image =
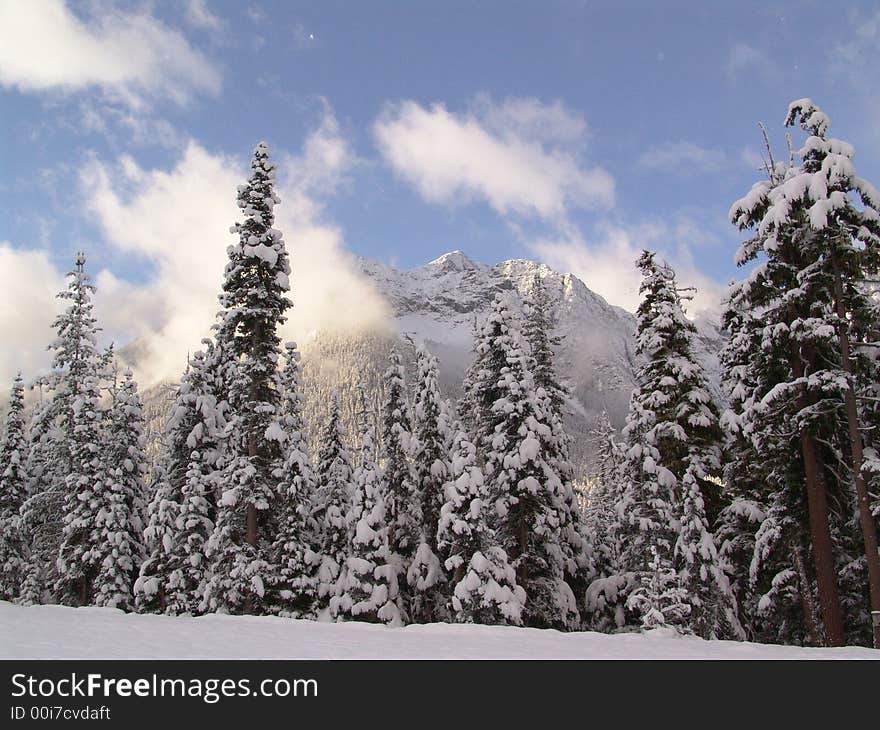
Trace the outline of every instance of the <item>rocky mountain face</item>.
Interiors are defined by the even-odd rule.
[[[400,271],[364,258],[359,261],[362,271],[387,301],[394,315],[393,329],[402,336],[407,334],[416,342],[423,341],[439,358],[445,395],[454,399],[460,395],[462,378],[471,359],[475,324],[488,312],[496,292],[511,292],[520,304],[529,294],[539,277],[554,300],[554,313],[560,338],[559,368],[571,390],[569,428],[574,440],[573,456],[582,462],[591,451],[587,433],[601,411],[606,408],[615,426],[623,423],[633,382],[635,318],[629,312],[610,305],[572,274],[561,274],[542,264],[527,260],[509,260],[492,266],[471,261],[462,251],[452,251],[417,269]]]

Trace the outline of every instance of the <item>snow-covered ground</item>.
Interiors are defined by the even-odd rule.
[[[265,617],[241,617],[214,615],[195,618],[128,614],[112,609],[51,606],[22,607],[0,601],[0,658],[171,658],[374,659],[412,658],[417,659],[500,659],[505,658],[552,659],[880,659],[880,651],[862,648],[816,649],[715,641],[679,636],[668,630],[657,630],[644,634],[606,635],[592,632],[572,633],[518,628],[437,624],[396,628],[356,623],[338,624]]]

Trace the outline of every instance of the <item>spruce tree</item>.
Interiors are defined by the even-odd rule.
[[[45,381],[37,381],[32,388],[39,390],[39,399],[34,407],[29,424],[26,471],[28,479],[26,500],[20,508],[22,536],[27,546],[27,561],[19,601],[26,605],[40,604],[51,599],[51,592],[57,579],[57,559],[62,529],[58,517],[61,513],[64,496],[63,465],[58,463],[56,439],[61,437],[56,424],[56,416],[59,404],[54,398],[44,397]]]
[[[201,558],[190,558],[189,542],[180,540],[181,534],[178,521],[184,500],[184,487],[189,484],[187,498],[198,500],[199,494],[207,502],[205,516],[212,524],[216,518],[219,468],[221,456],[222,433],[225,427],[225,403],[218,401],[213,362],[214,350],[210,340],[204,340],[206,351],[197,351],[190,359],[181,380],[165,429],[165,446],[155,478],[156,487],[148,509],[147,526],[145,530],[146,556],[135,585],[135,600],[139,611],[175,613],[179,611],[198,612],[195,603],[199,596],[190,594],[194,585],[177,582],[173,588],[170,584],[172,574],[180,569],[180,560],[194,559],[201,565]],[[191,481],[193,468],[200,473],[201,487]],[[193,526],[197,530],[207,527],[203,520],[197,518]],[[175,595],[173,604],[168,601],[172,591]]]
[[[536,275],[533,280],[530,294],[526,301],[528,313],[523,322],[522,332],[531,349],[533,377],[537,388],[542,388],[550,402],[550,409],[555,417],[561,419],[564,414],[564,409],[568,394],[566,387],[561,382],[556,365],[557,352],[562,340],[556,333],[556,321],[553,311],[553,301],[541,277]]]
[[[101,408],[99,385],[97,375],[85,375],[77,384],[78,392],[72,400],[72,414],[70,420],[72,435],[67,447],[72,467],[67,477],[65,496],[62,508],[62,539],[58,555],[58,577],[55,587],[56,596],[62,604],[76,606],[91,605],[95,597],[94,588],[106,544],[99,520],[102,510],[106,508],[105,498],[108,476],[102,441],[104,413]]]
[[[755,184],[749,193],[731,206],[730,219],[741,229],[752,229],[755,235],[741,246],[737,263],[759,262],[743,286],[743,299],[748,309],[763,318],[762,348],[786,366],[764,378],[769,389],[755,402],[756,418],[763,418],[774,434],[793,434],[792,439],[755,440],[758,459],[782,462],[777,454],[794,445],[800,451],[795,478],[780,471],[771,475],[771,499],[781,506],[794,500],[782,497],[796,480],[802,485],[798,498],[804,505],[826,643],[841,644],[847,634],[837,578],[844,547],[840,541],[846,519],[840,520],[837,504],[850,504],[849,513],[859,516],[865,555],[865,568],[873,604],[880,608],[880,561],[876,546],[876,521],[870,519],[867,479],[871,471],[865,458],[864,410],[860,413],[857,397],[876,380],[876,365],[859,344],[876,339],[876,311],[865,279],[875,278],[878,266],[878,193],[854,173],[852,145],[827,137],[829,118],[807,98],[791,103],[785,124],[800,124],[809,135],[796,160],[792,150],[787,164],[770,159],[767,166],[768,179]]]
[[[411,591],[406,589],[406,576],[419,544],[421,513],[418,490],[413,476],[411,460],[414,444],[409,406],[407,402],[404,370],[399,353],[394,348],[389,356],[389,366],[384,374],[383,381],[385,396],[382,412],[382,434],[380,456],[383,472],[383,489],[388,530],[388,546],[387,569],[396,575],[395,579],[388,578],[389,583],[396,581],[400,589],[396,604],[399,612],[406,622],[410,620],[410,609]]]
[[[574,488],[574,471],[570,458],[569,438],[564,425],[566,405],[569,395],[558,374],[557,353],[561,340],[556,333],[556,320],[550,295],[540,276],[535,276],[527,303],[527,313],[522,326],[523,335],[530,348],[530,365],[537,390],[536,394],[552,432],[548,460],[559,479],[560,492],[558,499],[561,506],[560,532],[562,540],[565,579],[575,596],[583,597],[589,581],[593,578],[588,531]],[[572,623],[568,628],[577,628],[577,623]]]
[[[196,449],[191,452],[186,475],[180,494],[180,503],[176,512],[171,548],[168,555],[168,562],[171,569],[168,577],[165,600],[165,612],[174,615],[185,613],[196,615],[204,609],[203,598],[208,575],[207,544],[213,532],[214,524],[210,517],[212,484],[210,459],[203,452]]]
[[[421,537],[407,575],[412,594],[411,619],[416,622],[442,621],[445,617],[445,604],[443,593],[446,576],[438,556],[437,535],[440,510],[444,500],[443,490],[450,473],[449,453],[451,446],[449,417],[438,387],[438,362],[421,344],[417,349],[417,383],[413,411],[413,475],[419,497],[421,524]]]
[[[128,370],[124,375],[111,408],[104,419],[102,481],[95,483],[94,498],[98,501],[96,522],[97,542],[94,550],[98,571],[93,584],[93,604],[130,610],[134,607],[132,585],[144,555],[143,536],[143,518],[146,466],[141,403],[132,373]]]
[[[557,444],[552,415],[547,412],[549,400],[539,395],[530,368],[529,347],[522,335],[507,298],[498,294],[480,334],[477,353],[482,365],[475,378],[473,391],[479,397],[475,409],[478,415],[477,446],[484,456],[488,492],[496,513],[495,529],[499,542],[516,570],[517,581],[529,597],[523,615],[524,623],[531,626],[569,628],[578,624],[577,610],[571,590],[564,580],[565,559],[562,531],[565,515],[562,480],[556,468]]]
[[[389,566],[388,527],[385,508],[384,485],[381,469],[376,461],[372,419],[366,404],[364,391],[362,385],[359,389],[359,412],[361,453],[360,462],[354,473],[355,490],[348,517],[350,548],[340,579],[340,589],[333,602],[333,614],[362,621],[382,621],[396,626],[403,622],[397,603],[399,588],[397,572]]]
[[[329,607],[332,598],[337,594],[341,572],[348,555],[348,517],[354,490],[352,460],[346,441],[346,432],[343,425],[338,393],[334,391],[331,395],[329,419],[320,444],[315,472],[316,482],[315,498],[312,509],[312,518],[317,526],[316,556],[312,559],[317,563],[316,580],[319,605]]]
[[[590,555],[594,577],[588,586],[585,595],[586,620],[594,630],[610,631],[625,625],[625,603],[628,585],[626,574],[622,571],[621,560],[624,546],[622,542],[624,531],[616,507],[621,498],[621,488],[624,478],[622,471],[624,460],[623,448],[616,438],[616,432],[608,417],[607,411],[603,410],[590,434],[595,450],[595,455],[589,479],[588,503],[584,515],[590,540]]]
[[[640,359],[626,427],[627,452],[623,472],[625,483],[616,511],[625,522],[623,529],[626,546],[621,561],[626,585],[641,586],[681,571],[678,580],[688,581],[688,598],[699,610],[689,612],[691,627],[704,634],[713,631],[711,621],[703,621],[701,607],[717,606],[726,620],[724,630],[735,638],[741,633],[733,606],[733,599],[726,576],[721,571],[704,503],[718,492],[713,480],[720,473],[720,432],[718,411],[711,398],[701,367],[692,354],[693,325],[685,316],[673,270],[655,261],[655,255],[645,250],[637,262],[643,277],[640,290],[643,296],[637,314],[637,353]],[[650,607],[643,600],[627,601],[627,607]],[[655,566],[647,565],[648,555],[654,555]],[[694,566],[698,556],[705,564]]]
[[[238,204],[244,219],[230,229],[240,237],[238,243],[228,248],[228,259],[220,302],[222,307],[217,333],[218,345],[226,360],[222,370],[228,390],[230,413],[227,435],[228,460],[224,466],[222,494],[215,531],[209,543],[212,565],[208,604],[227,611],[257,613],[262,610],[271,547],[278,534],[278,476],[282,461],[283,431],[279,423],[281,390],[278,368],[280,342],[276,329],[285,322],[285,311],[291,306],[288,298],[290,266],[281,232],[274,228],[274,206],[281,201],[274,191],[275,173],[267,145],[261,141],[254,150],[249,180],[238,190]]]
[[[92,549],[88,543],[74,549],[69,541],[71,530],[78,531],[81,538],[91,534],[92,526],[72,524],[84,518],[89,506],[78,502],[75,490],[91,491],[87,480],[97,475],[100,466],[83,444],[86,438],[96,454],[101,453],[99,359],[96,351],[98,327],[93,312],[92,296],[95,290],[85,269],[85,255],[78,252],[66,289],[56,296],[66,304],[64,311],[52,322],[57,338],[48,346],[52,353],[52,374],[45,380],[46,396],[50,401],[44,408],[40,408],[32,442],[35,475],[25,512],[28,530],[39,537],[41,548],[32,552],[32,560],[43,556],[50,564],[34,565],[30,568],[31,581],[42,582],[49,589],[49,579],[54,598],[63,602],[89,601],[90,579],[94,566],[76,565],[62,559],[62,550],[80,552],[87,556]],[[68,567],[80,576],[71,580],[63,573]],[[85,405],[78,423],[76,409]]]
[[[445,501],[441,508],[437,538],[438,547],[449,575],[448,610],[454,621],[461,623],[501,624],[521,625],[526,593],[516,582],[516,573],[498,542],[492,525],[495,517],[482,472],[477,462],[476,448],[460,425],[455,428],[449,481],[445,484]]]
[[[639,574],[640,585],[631,592],[627,599],[627,607],[641,617],[641,627],[645,630],[670,626],[685,626],[692,611],[690,597],[681,586],[677,573],[661,558],[656,546],[651,545],[651,557],[646,570]]]
[[[275,594],[273,612],[283,615],[302,617],[312,615],[317,594],[317,587],[313,567],[309,561],[315,554],[312,547],[319,534],[313,520],[312,507],[315,489],[315,477],[305,438],[305,426],[303,414],[303,386],[301,374],[300,354],[294,343],[286,343],[285,348],[285,364],[281,375],[282,393],[282,426],[284,430],[284,460],[281,468],[279,501],[281,512],[279,528],[272,552],[275,579],[272,588]]]
[[[28,484],[27,467],[27,442],[24,415],[24,386],[20,372],[15,379],[10,393],[8,409],[0,447],[0,600],[11,601],[19,597],[26,573],[27,560],[20,511],[26,497]]]
[[[755,440],[773,439],[787,461],[797,461],[799,455],[791,449],[780,449],[780,439],[771,432],[763,431],[756,419],[755,403],[767,389],[762,383],[763,373],[770,372],[768,354],[761,349],[763,322],[743,304],[740,285],[732,285],[726,305],[723,322],[727,337],[720,356],[723,374],[722,383],[728,405],[720,420],[725,436],[723,478],[727,503],[719,514],[715,532],[721,566],[728,578],[738,607],[740,620],[748,636],[757,640],[784,640],[783,636],[767,634],[770,623],[792,623],[768,621],[767,602],[762,612],[758,607],[761,597],[773,583],[780,571],[791,571],[793,563],[784,556],[800,554],[801,530],[788,531],[784,542],[779,543],[781,560],[760,560],[761,571],[752,571],[757,533],[768,515],[768,497],[766,489],[772,470],[766,462],[756,458]],[[794,607],[779,607],[789,614],[799,610],[801,603],[797,601]]]

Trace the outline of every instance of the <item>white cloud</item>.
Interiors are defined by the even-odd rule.
[[[545,239],[532,242],[531,247],[544,262],[558,270],[575,274],[591,289],[602,296],[610,303],[634,312],[638,306],[640,278],[635,262],[643,249],[655,250],[676,269],[678,284],[683,287],[697,287],[694,299],[686,305],[690,315],[717,310],[727,288],[700,271],[694,262],[691,251],[695,242],[700,242],[705,236],[705,230],[685,216],[672,223],[658,221],[632,225],[599,224],[589,240],[576,232],[569,231],[569,235],[558,239]]]
[[[74,14],[63,0],[44,0],[40,2],[19,2],[15,0],[0,0],[0,85],[17,88],[23,91],[74,90],[97,87],[135,108],[143,107],[147,97],[167,97],[180,104],[187,103],[195,93],[218,93],[221,86],[220,74],[203,55],[193,48],[181,34],[145,12],[131,13],[106,8],[87,21]]]
[[[717,171],[723,168],[726,162],[726,156],[722,150],[703,147],[686,141],[664,143],[646,151],[639,159],[638,164],[645,169],[672,172],[679,174],[691,175]]]
[[[188,0],[185,9],[185,17],[188,23],[196,28],[207,31],[219,31],[223,29],[224,25],[223,21],[208,8],[205,0]]]
[[[52,264],[46,250],[22,250],[13,248],[9,242],[0,242],[0,330],[3,334],[3,345],[0,349],[0,392],[6,392],[15,373],[21,369],[26,379],[45,369],[49,361],[45,348],[53,337],[50,326],[59,310],[55,296],[63,286],[63,277]]]
[[[108,272],[99,273],[96,311],[107,333],[120,333],[119,343],[135,338],[142,358],[138,371],[143,383],[180,375],[188,351],[196,349],[214,321],[227,247],[233,240],[228,228],[239,216],[234,193],[247,175],[244,167],[238,160],[211,153],[192,141],[173,170],[145,170],[126,157],[113,166],[96,162],[82,174],[89,204],[112,247],[149,260],[156,271],[148,282],[137,287]],[[340,229],[322,222],[319,196],[333,192],[353,158],[332,117],[327,115],[318,130],[307,139],[301,156],[273,155],[280,162],[278,190],[283,203],[277,209],[276,226],[282,230],[293,260],[292,297],[294,304],[282,333],[285,338],[302,339],[315,329],[378,327],[386,321],[385,304],[357,272],[344,248]]]
[[[115,105],[111,103],[96,103],[93,99],[81,103],[78,108],[78,114],[66,125],[75,133],[94,133],[103,135],[114,143],[122,145],[127,144],[137,146],[156,146],[172,149],[180,149],[186,142],[172,124],[164,118],[146,113],[142,110],[134,111],[124,105]],[[56,119],[60,122],[60,115]]]
[[[780,67],[763,51],[745,43],[740,42],[733,45],[729,53],[725,68],[726,75],[731,79],[746,75],[753,77],[758,77],[766,81],[778,81],[781,75]]]
[[[488,95],[482,94],[476,97],[473,105],[475,115],[494,133],[505,139],[512,136],[549,143],[578,143],[588,136],[587,126],[583,117],[570,111],[559,100],[548,105],[535,98],[511,98],[499,103],[494,102]]]
[[[461,114],[450,112],[442,103],[425,107],[411,100],[388,107],[374,125],[374,133],[382,155],[395,172],[414,186],[430,202],[447,204],[481,198],[500,214],[535,216],[548,220],[564,219],[569,209],[577,207],[606,208],[614,204],[614,179],[600,167],[585,167],[580,158],[579,144],[587,132],[584,122],[559,104],[545,105],[534,99],[520,99],[496,104],[486,97],[479,97],[469,112]]]

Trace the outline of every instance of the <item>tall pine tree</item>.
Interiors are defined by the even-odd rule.
[[[19,597],[26,572],[25,542],[21,521],[20,511],[26,497],[28,481],[26,470],[27,464],[27,443],[24,414],[24,386],[20,372],[14,380],[10,394],[8,410],[0,446],[0,600],[10,601]]]
[[[249,180],[238,190],[238,204],[244,219],[231,228],[240,240],[228,248],[228,259],[220,302],[223,307],[216,337],[226,361],[222,371],[227,382],[230,413],[228,428],[228,456],[223,475],[223,490],[216,526],[208,547],[212,562],[212,575],[208,589],[209,604],[230,612],[261,613],[270,564],[266,562],[278,531],[277,506],[283,435],[280,420],[281,385],[278,369],[280,342],[276,329],[285,322],[285,312],[291,305],[288,298],[290,266],[281,232],[274,228],[274,206],[281,201],[274,191],[275,166],[269,159],[269,147],[261,141],[254,150]]]
[[[407,589],[406,576],[419,544],[421,513],[418,490],[412,471],[411,457],[415,445],[412,433],[412,423],[407,396],[404,368],[398,351],[394,348],[389,356],[389,366],[385,372],[383,380],[385,396],[382,412],[382,434],[380,456],[383,472],[383,486],[388,534],[387,570],[392,571],[396,577],[387,579],[389,583],[397,582],[400,590],[395,602],[398,610],[404,621],[410,621],[412,591]]]
[[[341,589],[339,580],[349,552],[348,521],[354,489],[352,458],[346,443],[346,432],[343,424],[338,394],[335,390],[331,395],[329,419],[320,444],[315,472],[316,480],[315,497],[312,508],[312,518],[317,526],[316,555],[310,558],[317,566],[316,580],[318,600],[321,606],[330,607],[331,601]]]
[[[301,374],[300,354],[294,343],[286,343],[285,362],[281,377],[282,389],[282,425],[285,436],[283,447],[285,456],[281,469],[280,504],[281,515],[278,533],[272,551],[275,581],[272,587],[275,592],[273,611],[282,615],[307,616],[313,612],[317,589],[313,566],[308,560],[314,556],[312,546],[318,536],[317,526],[313,522],[312,510],[315,488],[315,477],[305,438],[305,426],[303,414],[303,386]]]
[[[436,358],[421,344],[416,350],[417,380],[413,411],[413,473],[420,504],[421,538],[407,575],[413,597],[411,620],[419,622],[442,621],[445,617],[445,602],[443,593],[446,576],[438,556],[437,535],[440,510],[444,500],[444,486],[449,478],[451,439],[449,417],[438,387],[438,364]]]
[[[643,296],[637,314],[637,352],[640,359],[626,427],[627,452],[623,472],[625,483],[616,511],[623,521],[625,546],[620,563],[629,588],[660,585],[656,582],[675,573],[691,604],[687,622],[691,628],[707,638],[719,632],[732,638],[742,636],[727,576],[722,572],[707,515],[706,501],[717,493],[716,480],[720,471],[720,438],[719,415],[705,381],[702,367],[694,358],[692,348],[694,326],[685,316],[673,270],[657,262],[653,253],[645,251],[637,262],[643,277],[640,290]],[[648,610],[651,604],[627,600],[628,607]]]
[[[567,628],[575,626],[578,621],[574,596],[564,580],[565,559],[562,531],[566,508],[562,500],[563,486],[559,472],[552,414],[548,412],[549,399],[540,396],[532,375],[529,349],[506,295],[497,295],[479,336],[477,356],[481,364],[473,383],[477,421],[477,447],[483,453],[488,494],[496,513],[494,526],[498,540],[516,570],[517,582],[529,596],[523,614],[523,621],[529,626]]]

